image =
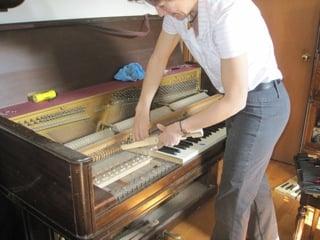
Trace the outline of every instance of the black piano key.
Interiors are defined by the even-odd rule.
[[[172,149],[168,149],[163,147],[157,150],[159,151],[170,154],[175,155],[176,155],[176,152],[171,150]]]
[[[283,184],[282,183],[281,188],[283,188],[289,184],[289,182],[287,182]]]
[[[164,146],[160,149],[165,149],[172,152],[176,153],[180,153],[181,151],[178,149],[177,149],[170,147]]]
[[[184,146],[182,147],[188,148],[194,144],[181,140],[183,141],[179,141],[181,142],[177,145],[182,146]]]
[[[214,128],[210,129],[211,133],[215,133],[220,129],[218,128]]]
[[[210,126],[206,128],[203,129],[207,131],[212,131],[212,130],[214,126]]]
[[[291,184],[284,189],[288,190],[290,189],[293,188],[294,184]]]
[[[218,129],[225,128],[225,122],[221,122],[221,123],[210,126],[205,128],[206,129],[212,130],[216,131]]]
[[[181,151],[178,149],[171,147],[166,147],[168,148],[176,152],[176,153],[180,153]]]
[[[193,143],[190,142],[185,140],[183,140],[181,141],[179,142],[181,143],[189,146],[193,146]]]
[[[218,131],[220,127],[216,125],[212,126],[211,126],[207,128],[209,131],[213,133]]]
[[[165,148],[171,149],[171,150],[176,152],[179,153],[180,151],[181,150],[171,147],[167,147]]]
[[[203,137],[205,138],[211,135],[211,132],[209,130],[205,129],[203,130],[204,134]]]
[[[186,140],[190,142],[197,143],[202,140],[199,138],[194,138],[188,137]]]
[[[178,148],[183,150],[187,149],[187,147],[180,144],[176,145],[173,146],[176,148]]]
[[[186,140],[193,143],[197,143],[197,140],[194,139],[190,137],[189,136]]]

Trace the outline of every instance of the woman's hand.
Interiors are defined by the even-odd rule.
[[[139,110],[136,110],[136,113],[134,118],[133,131],[133,136],[135,141],[139,141],[144,139],[149,136],[150,121],[149,116],[149,110],[147,109],[143,109]]]
[[[182,134],[180,127],[179,122],[176,122],[172,124],[167,126],[166,127],[161,124],[157,124],[158,129],[162,132],[161,133],[159,136],[159,142],[161,145],[168,146],[173,146],[179,144],[180,140],[181,140]]]

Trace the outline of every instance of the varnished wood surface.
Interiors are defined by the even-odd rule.
[[[298,201],[286,197],[274,191],[274,188],[295,175],[295,170],[293,166],[276,161],[271,161],[268,168],[267,173],[272,191],[273,198],[275,206],[279,230],[279,235],[281,240],[291,240],[295,229],[295,220],[299,205]],[[178,223],[178,224],[169,231],[181,235],[184,240],[209,240],[214,222],[214,199],[211,199],[198,208],[194,213]],[[306,223],[302,240],[307,240],[310,227]],[[320,231],[317,229],[314,239],[320,239]]]
[[[63,230],[72,232],[76,234],[89,234],[93,232],[92,218],[88,209],[91,209],[90,205],[91,185],[88,184],[89,170],[88,166],[90,159],[83,155],[45,138],[28,129],[23,127],[0,116],[0,189],[11,199],[16,203],[19,204],[32,213],[44,219],[54,226],[58,223],[60,228],[62,226]]]
[[[318,101],[320,101],[320,22],[319,25],[318,42],[317,53],[315,59],[313,73],[312,83],[311,88],[311,95],[312,99],[314,99]]]
[[[277,60],[284,77],[284,82],[288,90],[292,106],[290,119],[284,133],[280,139],[272,157],[280,161],[292,163],[294,153],[298,152],[301,141],[309,91],[310,87],[313,63],[313,57],[315,53],[316,42],[320,12],[320,0],[309,0],[305,1],[301,0],[254,0],[260,9],[265,19],[274,42]],[[311,55],[311,60],[306,62],[302,60],[302,55],[306,53]]]

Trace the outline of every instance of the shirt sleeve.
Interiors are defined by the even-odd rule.
[[[162,27],[162,28],[166,33],[174,35],[178,33],[175,27],[174,23],[174,19],[170,16],[164,16]]]
[[[246,53],[248,49],[249,37],[248,30],[247,30],[250,26],[249,21],[255,21],[246,14],[246,9],[242,7],[240,1],[234,1],[233,4],[228,6],[224,9],[220,9],[220,13],[216,19],[216,23],[213,28],[213,40],[217,47],[220,57],[224,59],[236,57]]]

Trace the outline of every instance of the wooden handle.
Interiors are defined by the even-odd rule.
[[[155,136],[151,136],[141,141],[134,142],[129,144],[125,144],[121,145],[121,149],[124,150],[128,150],[130,149],[142,147],[152,145],[157,145],[159,142],[158,135],[153,135]]]
[[[123,150],[127,150],[135,148],[143,147],[152,145],[156,145],[160,142],[159,141],[158,135],[153,135],[141,141],[134,142],[129,144],[125,144],[121,145],[121,149]],[[200,130],[194,131],[182,136],[182,139],[186,139],[187,137],[198,138],[203,136],[203,131],[201,128]]]
[[[188,137],[197,138],[203,137],[204,133],[203,134],[203,129],[199,129],[199,130],[194,131],[186,134],[182,136],[182,139],[184,139]]]

